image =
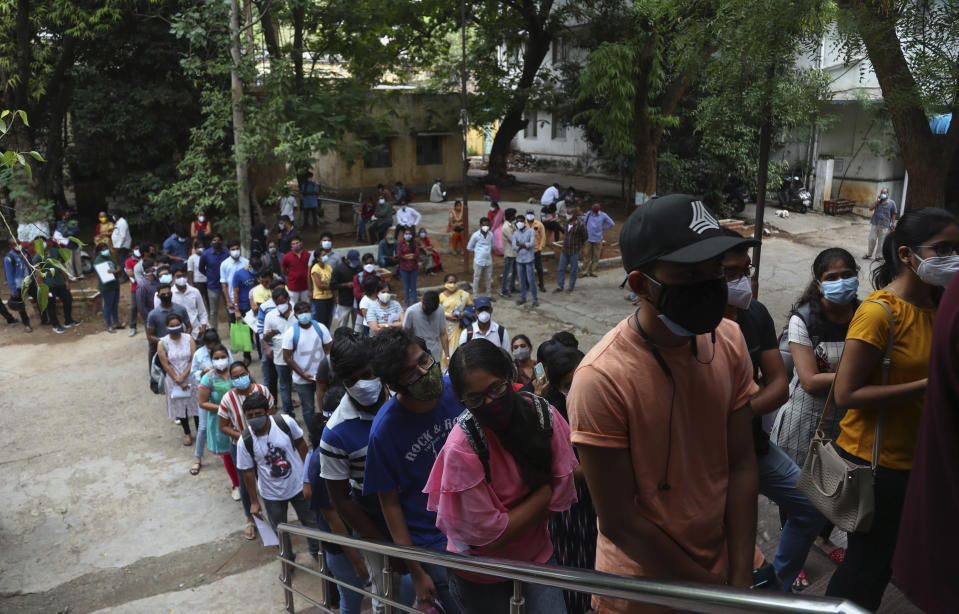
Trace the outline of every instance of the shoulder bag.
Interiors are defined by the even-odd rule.
[[[824,436],[823,425],[832,404],[835,384],[834,379],[815,435],[811,440],[808,453],[796,486],[823,515],[841,529],[848,532],[864,532],[871,528],[875,512],[873,485],[880,455],[884,414],[884,409],[878,410],[871,465],[862,465],[849,461],[840,455],[833,442]],[[886,349],[881,364],[883,386],[888,384],[895,329],[895,323],[889,306],[883,301],[868,301],[882,305],[889,315],[890,328]]]

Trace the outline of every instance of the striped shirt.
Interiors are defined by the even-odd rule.
[[[338,406],[329,419],[323,431],[319,449],[322,455],[320,476],[324,479],[333,480],[348,480],[357,493],[362,492],[368,442],[374,416],[357,408],[350,396],[346,394],[342,398]]]
[[[246,398],[255,392],[259,392],[267,398],[271,412],[275,407],[275,402],[273,396],[267,388],[258,384],[253,383],[249,394],[243,394],[235,388],[231,389],[221,400],[219,405],[218,416],[226,419],[230,421],[232,427],[239,432],[243,432],[247,425],[242,405]],[[231,437],[231,443],[236,444],[236,440]]]

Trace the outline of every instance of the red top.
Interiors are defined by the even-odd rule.
[[[132,271],[137,263],[138,259],[132,256],[125,261],[124,266],[125,270],[129,270]],[[131,278],[131,292],[136,292],[137,284],[135,278]]]
[[[284,256],[281,262],[281,268],[287,277],[287,287],[289,291],[297,292],[306,291],[308,288],[308,264],[310,256],[308,250],[301,250],[299,255],[294,251],[287,252]]]
[[[403,240],[397,244],[397,257],[399,261],[399,269],[405,271],[414,271],[418,270],[418,259],[420,254],[420,250],[413,240],[409,241]],[[407,259],[403,257],[409,254],[414,254],[414,259]]]
[[[201,231],[206,232],[209,224],[209,219],[201,223],[197,220],[194,220],[193,223],[197,231]]]

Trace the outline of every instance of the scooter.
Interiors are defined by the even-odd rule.
[[[785,176],[777,193],[777,198],[781,208],[794,211],[805,214],[811,206],[811,201],[812,197],[809,191],[805,189],[804,185],[798,176]]]

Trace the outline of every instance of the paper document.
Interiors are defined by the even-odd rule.
[[[278,537],[269,522],[262,519],[256,515],[253,515],[256,527],[261,537],[264,546],[276,546],[279,544]]]
[[[111,267],[111,263],[107,262],[103,262],[94,265],[94,269],[95,269],[102,283],[107,283],[113,281],[117,278],[110,272]]]

